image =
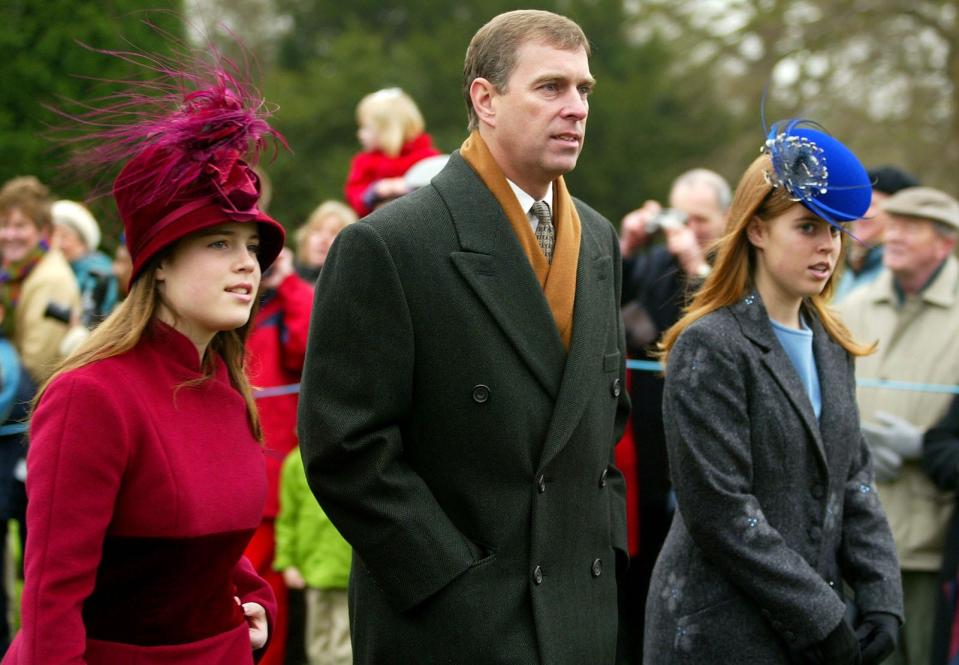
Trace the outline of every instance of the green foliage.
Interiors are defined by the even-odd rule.
[[[143,24],[142,9],[163,7],[164,3],[153,0],[114,0],[94,3],[81,0],[5,0],[0,6],[0,57],[4,63],[3,85],[0,89],[0,152],[6,156],[0,162],[0,183],[18,175],[33,174],[52,186],[57,196],[82,199],[89,193],[90,183],[61,169],[67,152],[49,140],[49,126],[62,125],[64,121],[46,107],[67,107],[70,100],[87,100],[104,94],[110,89],[100,79],[118,79],[131,77],[130,66],[120,60],[85,49],[78,42],[94,47],[116,49],[130,46],[124,40],[159,53],[164,47],[161,37]],[[158,24],[176,36],[182,32],[179,19],[169,14],[151,15]],[[115,219],[110,219],[113,207],[100,200],[95,206],[96,211],[107,217],[105,238],[110,236],[117,226]],[[178,3],[166,2],[171,8]]]

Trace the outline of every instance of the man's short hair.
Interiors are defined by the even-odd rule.
[[[728,183],[722,176],[715,172],[704,168],[695,168],[680,175],[674,180],[671,190],[672,192],[681,187],[690,187],[705,186],[709,187],[714,191],[719,210],[725,214],[731,204],[732,192]]]
[[[473,107],[470,92],[471,83],[477,78],[486,78],[500,94],[506,91],[507,83],[516,65],[516,53],[520,46],[529,42],[541,42],[562,50],[575,50],[581,47],[590,55],[589,43],[579,25],[565,17],[551,12],[539,10],[515,10],[498,15],[478,30],[468,46],[465,59],[463,92],[469,119],[468,129],[472,131],[478,127],[478,117]]]

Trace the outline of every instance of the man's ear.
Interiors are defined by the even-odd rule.
[[[485,123],[491,126],[495,126],[496,112],[494,101],[497,93],[491,82],[484,78],[479,77],[474,79],[470,86],[470,95],[473,107],[480,121]]]
[[[759,217],[755,216],[748,222],[746,230],[748,239],[753,246],[759,248],[763,248],[765,239],[765,225]]]

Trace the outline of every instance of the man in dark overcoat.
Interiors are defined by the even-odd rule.
[[[472,664],[611,665],[615,662],[618,624],[617,570],[626,557],[624,484],[611,460],[630,407],[624,385],[624,337],[619,310],[621,271],[616,231],[601,215],[568,194],[562,175],[573,168],[582,147],[592,81],[587,40],[575,22],[548,12],[522,10],[499,15],[476,33],[467,51],[463,82],[472,133],[431,184],[382,208],[339,234],[318,283],[300,404],[299,433],[309,483],[324,509],[355,550],[349,592],[354,657],[356,664]]]

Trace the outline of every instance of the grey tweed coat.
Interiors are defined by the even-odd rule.
[[[737,664],[774,665],[790,663],[790,654],[824,638],[844,615],[843,579],[850,585],[860,612],[883,611],[902,617],[901,579],[891,534],[875,490],[870,457],[860,433],[852,358],[828,336],[815,314],[805,313],[814,334],[813,346],[821,384],[822,410],[819,422],[792,363],[775,336],[761,299],[753,293],[737,304],[703,317],[684,331],[671,352],[664,395],[664,415],[671,474],[679,507],[654,571],[647,602],[644,663],[648,665]]]
[[[582,224],[571,345],[567,354],[539,283],[500,205],[472,170],[456,152],[432,184],[382,208],[340,233],[318,281],[300,404],[299,433],[309,484],[330,518],[355,549],[349,593],[355,664],[360,665],[613,665],[618,628],[617,561],[626,551],[624,480],[611,461],[628,412],[623,331],[619,312],[620,260],[615,229],[595,211],[575,201]]]

